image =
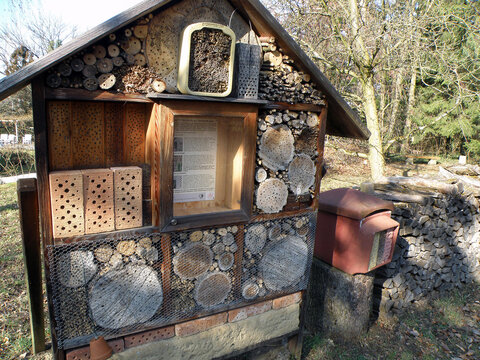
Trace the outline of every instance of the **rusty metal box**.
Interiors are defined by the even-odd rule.
[[[392,203],[353,189],[342,188],[329,191],[319,194],[319,210],[318,214],[314,256],[349,274],[366,273],[390,262],[392,258],[399,227],[399,223],[391,219]]]

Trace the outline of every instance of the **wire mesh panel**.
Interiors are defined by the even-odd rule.
[[[116,235],[116,239],[110,238],[49,246],[50,276],[58,346],[66,349],[86,344],[95,334],[110,338],[156,328],[188,319],[226,310],[249,302],[306,289],[313,248],[315,228],[315,217],[312,212],[292,217],[278,217],[272,220],[251,222],[245,225],[236,225],[163,234]]]
[[[252,223],[245,227],[244,252],[242,264],[242,282],[241,295],[244,301],[255,300],[262,297],[267,297],[294,292],[306,289],[312,258],[315,233],[315,213],[307,213],[302,215]]]

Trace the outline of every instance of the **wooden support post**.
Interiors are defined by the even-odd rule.
[[[28,179],[20,179],[17,183],[17,189],[20,219],[22,234],[22,238],[25,272],[30,314],[30,322],[33,352],[35,354],[45,350],[44,314],[43,309],[42,279],[41,256],[41,250],[39,226],[39,212],[36,181],[33,177]]]

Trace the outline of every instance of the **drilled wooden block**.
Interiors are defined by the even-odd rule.
[[[73,165],[78,168],[99,167],[103,167],[105,163],[105,143],[104,120],[104,107],[103,103],[97,102],[74,102],[72,105],[72,117],[71,121]]]
[[[90,170],[82,170],[84,187],[85,211],[85,233],[90,234],[115,230],[114,217],[114,197],[113,174],[112,170],[108,169],[92,169]]]
[[[115,211],[115,229],[125,229],[137,227],[141,227],[143,219],[142,214],[142,169],[139,167],[115,167],[110,169],[112,169],[114,176]]]
[[[47,116],[48,139],[49,161],[50,170],[63,170],[72,168],[71,131],[70,132],[71,102],[62,102],[56,101],[54,102],[49,102]]]
[[[123,126],[125,110],[125,105],[122,103],[111,102],[113,103],[105,103],[105,109],[104,113],[105,119],[105,161],[107,167],[121,164],[124,162],[123,153]]]
[[[146,108],[144,104],[135,104],[131,103],[126,105],[125,118],[125,161],[129,164],[139,165],[145,162],[145,137],[146,129],[145,125],[146,119]]]
[[[53,233],[54,238],[59,238],[83,235],[85,230],[84,212],[83,180],[81,171],[58,171],[49,174],[50,189],[52,213]]]

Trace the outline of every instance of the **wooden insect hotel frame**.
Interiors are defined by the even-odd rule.
[[[118,358],[137,358],[138,351],[147,351],[140,358],[210,358],[234,356],[268,344],[288,341],[296,355],[301,351],[305,296],[313,252],[325,133],[366,139],[368,132],[333,86],[258,0],[220,0],[147,0],[56,50],[0,82],[0,98],[4,98],[31,82],[32,86],[39,211],[54,359],[88,359],[90,339],[103,335]],[[187,26],[200,23],[191,34],[190,66],[195,63],[195,71],[179,68],[180,35]],[[182,94],[176,81],[181,76],[196,91]],[[220,29],[226,27],[236,36],[225,37]],[[249,90],[236,91],[247,83]],[[208,346],[210,352],[196,347]]]

